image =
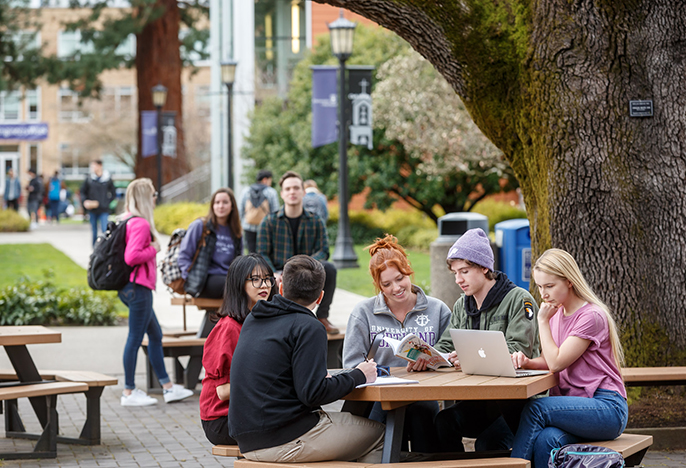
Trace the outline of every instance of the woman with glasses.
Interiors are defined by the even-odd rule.
[[[385,336],[398,340],[413,332],[433,347],[449,323],[451,313],[449,308],[438,299],[427,296],[419,286],[412,284],[411,277],[415,274],[404,250],[391,234],[368,247],[371,256],[369,270],[378,294],[357,304],[350,315],[343,347],[343,368],[353,368],[361,362],[375,336],[383,330]],[[433,420],[438,411],[437,401],[412,403],[407,409],[404,439],[410,441],[410,450],[416,452],[436,452],[438,438],[434,428]],[[379,366],[406,367],[407,361],[395,356],[389,345],[382,344],[373,358]],[[368,418],[385,423],[386,413],[377,402]]]
[[[226,276],[224,301],[217,313],[219,320],[205,342],[203,354],[203,366],[205,371],[200,398],[200,412],[203,428],[209,441],[216,445],[237,445],[236,441],[231,438],[228,431],[229,385],[231,362],[243,322],[257,302],[261,300],[270,300],[276,291],[275,280],[272,270],[264,258],[256,253],[237,258],[231,265]]]
[[[126,212],[119,219],[129,219],[125,227],[126,231],[125,263],[133,267],[129,283],[118,292],[119,299],[129,308],[127,341],[124,350],[125,385],[120,401],[122,406],[147,406],[157,404],[157,399],[149,396],[143,391],[135,388],[135,373],[137,357],[144,335],[148,335],[148,356],[154,371],[163,389],[165,403],[182,400],[191,396],[193,392],[171,382],[165,368],[162,344],[162,331],[154,312],[152,292],[156,286],[156,254],[160,251],[159,236],[155,228],[153,217],[153,211],[155,204],[155,191],[151,180],[147,178],[132,180],[127,189],[125,199]]]
[[[203,218],[199,218],[192,222],[188,228],[179,250],[178,263],[185,281],[184,287],[186,292],[195,297],[222,298],[227,272],[233,260],[242,254],[242,230],[238,211],[233,191],[229,188],[220,188],[212,195],[208,215]]]

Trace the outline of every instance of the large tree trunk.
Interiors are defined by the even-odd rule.
[[[684,124],[686,108],[686,17],[683,3],[666,0],[575,0],[550,0],[531,2],[480,0],[429,2],[422,0],[325,0],[369,18],[403,36],[442,73],[465,102],[479,128],[506,154],[522,187],[531,224],[534,259],[550,246],[568,250],[576,259],[590,284],[613,310],[620,326],[629,365],[686,365],[685,263],[686,159]],[[629,100],[651,99],[654,104],[654,117],[629,117]]]
[[[156,110],[152,102],[152,87],[158,84],[164,85],[169,90],[163,111],[176,111],[177,147],[177,154],[175,158],[163,156],[162,182],[165,184],[187,173],[188,169],[184,145],[184,136],[182,122],[182,97],[181,78],[182,64],[180,54],[179,29],[180,18],[177,0],[159,0],[158,4],[164,8],[164,12],[160,18],[146,25],[141,33],[137,35],[137,48],[136,63],[138,92],[139,128],[138,150],[135,171],[137,177],[150,177],[157,186],[157,162],[155,156],[143,158],[141,148],[141,129],[140,110]]]

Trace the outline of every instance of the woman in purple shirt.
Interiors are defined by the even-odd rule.
[[[550,397],[531,400],[524,409],[513,445],[512,457],[531,459],[533,468],[547,467],[551,450],[567,444],[588,440],[610,440],[619,436],[627,425],[628,413],[625,390],[620,370],[623,362],[623,354],[616,325],[607,307],[593,292],[583,277],[576,262],[570,254],[560,249],[548,249],[538,260],[533,269],[533,276],[543,301],[538,314],[538,322],[542,352],[540,358],[528,359],[521,351],[511,355],[516,368],[547,369],[558,374],[559,384],[551,389]]]
[[[181,244],[178,259],[178,263],[182,273],[182,277],[186,280],[184,287],[186,292],[196,297],[223,298],[224,285],[229,266],[236,257],[242,254],[242,230],[238,211],[233,191],[229,188],[220,188],[212,196],[208,215],[203,218],[199,218],[191,223]],[[198,253],[195,263],[193,261],[197,249]],[[206,234],[203,240],[203,230]]]

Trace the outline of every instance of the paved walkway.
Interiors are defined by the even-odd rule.
[[[121,385],[105,388],[102,399],[102,444],[98,446],[85,446],[58,444],[58,458],[53,460],[0,461],[1,467],[233,467],[233,458],[213,457],[210,452],[212,446],[205,438],[200,425],[197,394],[185,401],[168,405],[158,396],[159,402],[156,406],[144,408],[124,408],[119,405],[123,379],[121,359],[127,327],[62,327],[62,344],[32,345],[29,350],[40,368],[94,370],[118,377]],[[34,232],[18,234],[0,234],[0,244],[15,243],[49,243],[60,249],[85,268],[90,254],[90,227],[86,225],[61,225],[57,226],[41,226]],[[67,395],[58,397],[58,408],[62,433],[68,436],[77,436],[85,419],[85,398],[81,395]],[[155,297],[155,309],[163,328],[180,328],[182,321],[180,308],[169,306],[169,294],[160,286]],[[344,327],[353,306],[361,297],[338,289],[332,308],[331,319],[336,325]],[[649,452],[643,462],[646,467],[686,467],[686,452]],[[38,432],[39,427],[27,400],[18,402],[28,430]],[[13,451],[15,447],[29,450],[33,442],[17,439],[0,438],[0,451]],[[144,386],[144,354],[140,352],[136,378],[139,385]],[[189,327],[198,327],[202,316],[198,311],[191,311],[188,317]],[[0,356],[0,368],[12,367],[3,352]],[[4,434],[4,419],[0,424],[0,434]],[[341,402],[331,405],[329,409],[338,409]],[[171,361],[167,361],[167,369],[172,370]]]

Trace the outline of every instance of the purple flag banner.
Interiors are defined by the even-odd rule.
[[[338,109],[337,100],[337,77],[338,67],[334,66],[311,66],[312,72],[312,118],[311,141],[312,147],[314,148],[338,141],[337,118]]]
[[[157,152],[157,111],[141,111],[141,135],[142,157],[156,156]]]
[[[0,125],[0,139],[5,140],[29,140],[33,141],[38,140],[45,140],[48,136],[48,123],[23,123],[21,124],[4,124]]]

